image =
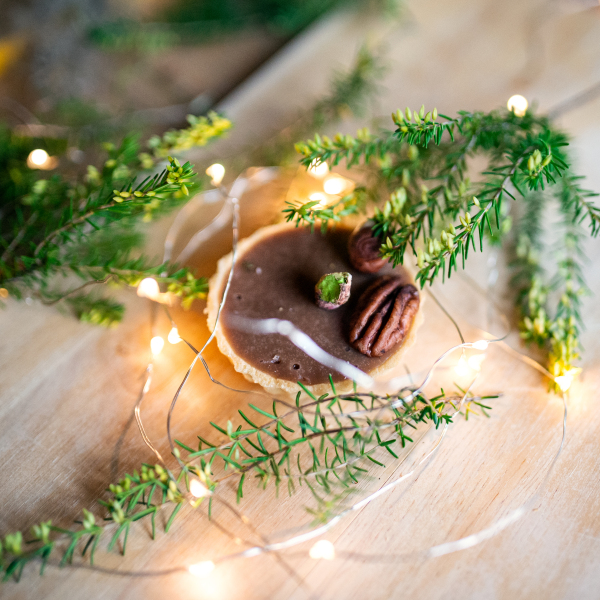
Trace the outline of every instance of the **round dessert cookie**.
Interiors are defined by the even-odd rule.
[[[411,287],[413,279],[409,271],[401,266],[394,269],[388,264],[376,273],[363,273],[355,269],[349,261],[348,244],[352,229],[339,226],[323,233],[284,223],[261,228],[238,244],[237,260],[227,298],[220,315],[215,337],[221,352],[230,358],[236,371],[267,389],[297,393],[299,381],[317,396],[330,391],[329,376],[330,372],[338,392],[352,390],[352,382],[336,372],[312,359],[285,337],[277,334],[262,335],[239,330],[232,324],[238,316],[258,319],[277,318],[290,321],[310,337],[326,352],[355,366],[375,377],[397,366],[405,352],[414,342],[422,317],[417,290]],[[363,313],[375,308],[372,296],[388,294],[384,299],[400,317],[400,326],[405,328],[398,344],[371,353],[368,332],[357,332],[357,322],[366,318]],[[352,275],[350,300],[334,310],[319,308],[315,301],[315,285],[325,273],[346,272]],[[231,267],[232,253],[219,260],[216,272],[210,280],[207,308],[209,330],[214,331],[218,309]],[[388,279],[399,279],[399,285],[384,286]],[[351,334],[362,339],[351,344]],[[384,313],[384,319],[391,321],[394,315]],[[407,300],[412,303],[405,309]]]

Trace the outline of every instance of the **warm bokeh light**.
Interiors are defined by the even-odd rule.
[[[318,559],[333,560],[335,557],[335,552],[334,545],[330,541],[326,540],[318,540],[312,547],[309,552],[309,556],[314,559]]]
[[[154,356],[160,354],[163,349],[165,343],[163,338],[160,336],[156,336],[151,339],[150,345],[151,347],[151,351]]]
[[[189,566],[188,569],[190,573],[196,577],[203,578],[208,576],[214,570],[215,566],[212,561],[204,561]]]
[[[329,168],[327,163],[323,162],[317,163],[314,160],[308,168],[307,172],[314,176],[318,178],[322,178],[326,176],[329,172]]]
[[[573,377],[570,375],[563,375],[555,378],[555,382],[561,390],[563,392],[567,392],[570,387],[573,381]]]
[[[58,158],[49,156],[45,150],[41,149],[33,149],[28,156],[27,161],[28,168],[35,169],[49,170],[56,167],[58,163]]]
[[[160,294],[160,289],[158,284],[156,280],[152,278],[144,278],[139,284],[137,290],[137,295],[141,297],[145,297],[151,299],[156,299]]]
[[[170,331],[168,335],[168,341],[172,344],[176,344],[180,342],[181,338],[178,333],[178,329],[174,326]]]
[[[469,367],[470,368],[475,371],[480,371],[482,362],[485,360],[485,354],[477,354],[479,355],[474,355],[470,357],[469,358],[467,362],[467,363]]]
[[[34,149],[29,155],[29,159],[34,165],[38,166],[42,166],[48,161],[49,157],[48,153],[42,149]]]
[[[576,376],[581,372],[581,368],[574,367],[570,369],[563,374],[554,378],[555,383],[559,387],[562,392],[567,392],[570,388]]]
[[[325,180],[323,186],[324,190],[327,194],[334,195],[338,195],[342,193],[346,188],[346,182],[344,178],[336,175],[332,175]]]
[[[479,350],[483,351],[487,349],[488,347],[488,342],[485,340],[479,340],[473,343],[473,348]]]
[[[321,192],[315,192],[310,195],[309,198],[310,201],[315,201],[321,203],[319,204],[325,206],[327,203],[327,198],[325,194]]]
[[[225,172],[225,168],[222,164],[214,163],[206,169],[206,174],[210,176],[212,185],[216,186],[220,185],[224,177]]]
[[[515,115],[521,117],[525,115],[528,107],[528,102],[526,98],[521,95],[513,95],[508,99],[507,106],[508,110],[513,111]]]
[[[196,498],[200,498],[206,496],[210,494],[210,492],[202,482],[197,479],[191,479],[189,485],[190,493]]]
[[[468,375],[471,369],[470,368],[464,356],[461,356],[461,357],[458,363],[455,367],[454,369],[457,374],[462,377]]]

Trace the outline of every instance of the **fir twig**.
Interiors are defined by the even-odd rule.
[[[270,412],[254,405],[248,407],[256,414],[251,418],[240,410],[245,425],[212,425],[218,434],[227,438],[226,442],[213,445],[201,438],[197,451],[181,441],[176,444],[188,454],[183,460],[178,449],[174,452],[184,468],[176,479],[164,466],[143,464],[140,470],[124,476],[118,483],[109,485],[106,497],[98,501],[105,511],[103,526],[91,512],[84,510],[75,528],[66,529],[53,526],[49,520],[33,527],[31,537],[25,546],[23,532],[8,533],[0,543],[0,570],[5,581],[12,577],[18,579],[27,563],[40,559],[43,567],[53,554],[61,556],[61,566],[72,562],[79,548],[83,557],[91,547],[90,561],[93,565],[100,539],[106,540],[106,551],[113,551],[121,542],[121,552],[125,555],[128,532],[135,522],[149,518],[154,532],[156,514],[163,509],[171,510],[165,527],[167,533],[184,506],[195,510],[207,498],[216,493],[223,479],[238,477],[236,497],[239,502],[244,496],[244,487],[251,472],[263,489],[271,482],[278,488],[284,481],[290,495],[296,490],[294,482],[311,488],[316,507],[307,509],[317,521],[324,522],[335,516],[337,504],[368,471],[359,461],[385,466],[377,452],[382,451],[393,459],[398,459],[398,449],[413,441],[406,431],[422,423],[432,423],[436,428],[450,421],[465,393],[450,397],[443,392],[431,399],[418,393],[413,400],[403,404],[401,400],[410,390],[404,390],[392,396],[377,396],[373,394],[354,394],[338,395],[332,384],[332,392],[300,404],[301,390],[298,395],[296,406],[282,402],[289,409],[279,416],[275,401]],[[477,397],[469,393],[463,406],[465,417],[480,410],[484,415],[489,406],[483,401],[496,396]],[[194,478],[206,489],[205,497],[195,498],[190,494],[189,485]],[[265,423],[257,425],[254,420],[267,418]],[[300,465],[307,458],[308,465]]]
[[[414,255],[419,269],[416,278],[421,286],[452,275],[460,265],[464,268],[470,251],[483,250],[486,237],[497,240],[510,229],[511,220],[506,199],[547,202],[553,197],[545,194],[546,188],[559,189],[561,212],[567,228],[565,243],[571,247],[568,257],[561,260],[559,273],[551,287],[565,289],[555,314],[547,317],[545,298],[548,291],[540,286],[540,272],[527,273],[517,264],[529,290],[521,293],[517,302],[522,303],[523,294],[528,295],[530,306],[524,314],[523,336],[549,348],[552,372],[557,376],[569,371],[578,355],[578,316],[581,292],[585,288],[580,267],[572,257],[579,252],[581,233],[578,225],[586,220],[594,237],[600,230],[600,209],[591,200],[596,194],[580,186],[580,178],[570,172],[570,161],[563,148],[568,145],[568,136],[554,128],[547,118],[532,112],[520,117],[509,111],[475,112],[460,111],[455,118],[437,114],[437,109],[427,112],[423,106],[417,111],[397,111],[391,115],[397,129],[373,135],[364,127],[355,136],[338,134],[333,139],[317,134],[313,139],[295,144],[305,166],[325,162],[335,165],[345,162],[347,169],[363,164],[373,175],[377,189],[387,189],[387,195],[376,209],[372,218],[374,234],[381,239],[381,255],[395,265],[404,263],[408,251]],[[289,205],[284,211],[288,221],[324,227],[359,209],[354,196],[348,196],[332,206],[324,208],[314,202]],[[488,164],[474,183],[468,176],[467,160],[477,155],[484,157]],[[359,194],[375,197],[368,189],[360,188]]]
[[[192,165],[188,162],[181,164],[178,159],[168,156],[166,168],[153,174],[158,161],[169,152],[179,152],[221,136],[230,128],[231,123],[214,112],[205,117],[189,117],[190,126],[152,139],[150,145],[152,154],[140,152],[140,145],[134,136],[127,136],[120,146],[105,144],[108,157],[101,169],[89,165],[85,179],[73,181],[54,175],[47,179],[32,180],[32,173],[25,165],[26,154],[18,151],[20,141],[0,136],[0,144],[6,143],[12,168],[21,163],[27,185],[17,191],[7,186],[2,205],[3,217],[0,224],[2,251],[0,262],[0,289],[18,299],[31,295],[51,304],[67,298],[77,314],[84,320],[109,325],[121,319],[123,307],[112,301],[90,295],[72,298],[73,293],[99,281],[135,286],[145,277],[154,276],[166,291],[181,298],[187,308],[194,299],[205,296],[207,286],[205,278],[197,278],[189,269],[181,269],[174,265],[156,265],[143,258],[132,258],[132,251],[140,245],[142,237],[135,230],[135,220],[149,221],[155,216],[171,209],[186,199],[190,190],[198,187]],[[84,280],[83,284],[65,292],[56,285],[56,275],[74,275]],[[3,165],[0,159],[0,192]]]

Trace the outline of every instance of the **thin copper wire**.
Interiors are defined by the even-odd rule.
[[[295,546],[320,536],[334,526],[346,515],[361,508],[406,480],[422,465],[426,467],[441,445],[449,426],[446,422],[437,440],[429,451],[410,472],[400,475],[397,479],[344,510],[324,525],[276,543],[265,543],[266,539],[255,530],[262,540],[264,545],[249,548],[243,551],[216,558],[213,562],[218,563],[237,558],[247,558],[261,554],[272,553]],[[552,470],[561,453],[566,435],[566,421],[567,415],[566,396],[563,395],[564,408],[563,433],[560,446],[551,463],[542,482],[534,494],[522,505],[486,529],[452,542],[445,543],[411,555],[427,556],[431,558],[473,546],[487,540],[523,516],[538,497],[549,478]],[[170,432],[171,415],[176,402],[197,360],[201,360],[211,380],[223,385],[213,379],[202,353],[215,336],[216,326],[212,334],[199,352],[190,344],[186,342],[196,355],[174,398],[170,408],[167,423],[169,442],[173,450],[174,446]],[[421,385],[410,390],[410,396],[390,403],[389,407],[396,407],[416,397],[429,382],[437,365],[447,358],[450,353],[461,348],[473,348],[473,343],[464,342],[443,353],[434,363],[426,375]],[[238,236],[239,199],[229,197],[233,204],[233,260],[227,283],[217,314],[218,319],[229,289],[235,264]],[[213,498],[223,503],[243,522],[248,525],[250,520],[226,502],[213,493]],[[552,376],[543,367],[528,357],[522,355],[511,348],[511,352],[531,366],[535,365],[547,375]],[[437,304],[450,319],[457,330],[462,341],[464,339],[457,323],[441,305],[439,301],[432,295]],[[477,376],[475,377],[465,392],[453,416],[459,413]],[[485,340],[489,343],[503,344],[504,337]],[[149,386],[151,371],[144,387],[145,392]],[[154,450],[147,436],[143,436],[146,443]],[[141,419],[137,422],[143,432]],[[143,393],[137,403],[142,403]]]

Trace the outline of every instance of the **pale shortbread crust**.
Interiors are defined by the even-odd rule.
[[[270,392],[281,390],[294,394],[298,392],[298,384],[292,381],[276,378],[252,366],[235,353],[227,339],[219,321],[216,332],[216,339],[220,351],[230,359],[236,371],[243,374],[245,378],[260,385]],[[232,252],[218,260],[217,270],[210,280],[206,311],[209,330],[213,331],[221,298],[230,270],[232,262]],[[416,339],[416,333],[423,320],[422,309],[423,297],[421,294],[419,310],[416,315],[411,328],[403,344],[383,363],[369,373],[373,378],[386,373],[398,366],[405,353],[414,343]],[[265,226],[238,243],[237,258],[238,264],[245,252],[262,240],[276,233],[296,227],[290,223]],[[319,396],[332,390],[327,382],[310,386],[306,386],[314,395]],[[348,392],[352,390],[353,384],[349,379],[335,384],[337,392]],[[412,276],[411,270],[404,267],[407,272]]]

